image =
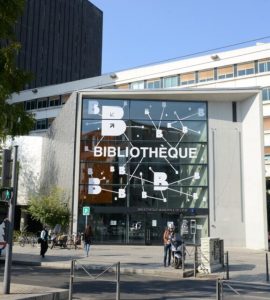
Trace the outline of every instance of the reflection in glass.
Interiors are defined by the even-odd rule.
[[[112,230],[115,241],[120,241],[139,243],[146,243],[149,236],[157,240],[160,236],[159,230],[164,227],[165,218],[159,213],[168,209],[177,210],[191,210],[196,215],[196,209],[202,209],[204,213],[208,212],[208,151],[207,106],[206,102],[172,101],[117,100],[99,99],[83,99],[80,154],[80,177],[79,206],[90,205],[94,208],[106,208],[107,214],[99,213],[93,217],[103,225],[97,225],[98,236],[100,240],[107,238],[110,230]],[[156,228],[149,223],[145,214],[137,215],[134,219],[129,209],[145,209],[154,210],[156,215],[153,215],[153,224],[159,224]],[[112,216],[112,209],[126,210],[126,220],[121,214]],[[207,216],[202,222],[204,227],[208,222]]]

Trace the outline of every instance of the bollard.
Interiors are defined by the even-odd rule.
[[[194,255],[194,277],[196,277],[197,267],[197,247],[195,244]]]
[[[119,261],[116,265],[116,300],[120,300],[120,263]]]
[[[226,251],[225,256],[226,270],[226,280],[229,280],[229,258],[228,251]]]
[[[69,296],[68,300],[72,300],[73,288],[74,273],[74,269],[75,261],[73,260],[71,260],[70,276],[69,289]]]
[[[221,300],[220,285],[220,279],[217,279],[216,284],[216,300]]]
[[[185,264],[185,247],[183,242],[182,245],[182,268],[183,276],[184,278]]]
[[[221,278],[220,283],[220,299],[223,300],[223,281]]]
[[[269,282],[269,272],[268,257],[268,253],[266,253],[266,281]]]

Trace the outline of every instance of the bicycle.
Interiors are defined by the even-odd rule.
[[[20,246],[23,247],[26,245],[24,244],[31,244],[32,248],[33,247],[37,244],[37,237],[33,236],[29,236],[23,235],[24,236],[20,236],[18,240]]]
[[[67,244],[67,248],[70,249],[74,248],[75,250],[77,249],[79,244],[80,244],[80,236],[73,235],[69,235],[68,237]]]

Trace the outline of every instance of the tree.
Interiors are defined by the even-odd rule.
[[[52,229],[58,224],[60,224],[62,228],[66,228],[69,224],[70,216],[70,211],[68,206],[69,200],[65,192],[61,189],[57,187],[53,187],[48,194],[42,194],[35,196],[31,197],[29,203],[28,211],[34,220],[41,222],[44,225],[49,225]]]
[[[15,30],[15,25],[17,20],[22,13],[25,4],[25,0],[0,0],[0,139],[4,140],[9,135],[13,137],[17,135],[23,135],[28,133],[33,128],[35,120],[29,113],[25,112],[21,104],[19,105],[10,104],[8,100],[12,93],[18,93],[24,89],[26,83],[30,81],[33,76],[28,73],[18,69],[16,65],[16,58],[21,45],[16,41]]]

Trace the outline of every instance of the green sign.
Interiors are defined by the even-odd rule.
[[[11,199],[11,195],[12,195],[11,193],[13,192],[13,188],[7,187],[3,187],[5,188],[0,188],[0,200],[3,201],[10,201]]]
[[[89,216],[90,214],[90,207],[88,206],[84,206],[83,209],[83,216]]]

